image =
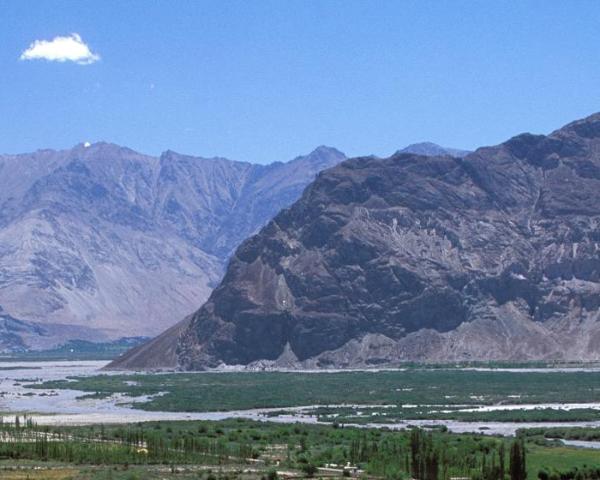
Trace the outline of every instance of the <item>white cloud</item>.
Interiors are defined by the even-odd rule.
[[[91,64],[101,59],[99,55],[92,52],[87,44],[83,42],[79,34],[75,33],[68,36],[59,36],[50,41],[46,40],[36,40],[20,55],[20,60],[39,60],[41,59],[49,61],[65,62],[70,61],[82,65]]]

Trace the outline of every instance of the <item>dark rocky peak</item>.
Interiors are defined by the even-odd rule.
[[[582,119],[572,122],[561,128],[553,132],[550,136],[553,137],[566,137],[574,135],[587,139],[595,139],[600,138],[600,112],[599,112]]]
[[[545,141],[547,137],[543,135],[536,135],[528,133],[524,133],[513,137],[503,144],[503,147],[512,155],[520,159],[524,159],[543,142]]]
[[[542,135],[524,134],[514,137],[497,148],[503,149],[515,158],[535,167],[545,170],[559,169],[558,175],[564,175],[564,169],[574,170],[576,174],[585,177],[600,178],[597,171],[600,166],[600,113],[598,113],[571,123],[553,132],[549,136]]]
[[[464,157],[422,155],[404,152],[385,159],[366,157],[347,160],[321,173],[290,208],[283,210],[256,235],[243,242],[232,257],[224,279],[175,339],[166,334],[158,343],[177,344],[173,367],[199,369],[228,365],[290,365],[290,361],[299,367],[362,367],[377,364],[396,364],[404,360],[517,360],[540,359],[600,360],[600,261],[597,254],[600,225],[600,195],[598,115],[564,127],[548,136],[521,134],[500,145],[482,148]]]

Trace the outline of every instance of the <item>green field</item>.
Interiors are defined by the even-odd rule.
[[[155,411],[223,411],[256,408],[282,408],[312,405],[368,405],[382,407],[370,410],[367,415],[359,415],[361,409],[352,407],[320,408],[314,411],[324,420],[333,420],[332,413],[339,421],[357,423],[368,421],[388,422],[405,419],[436,419],[522,421],[555,421],[600,420],[600,412],[589,408],[580,408],[572,411],[551,409],[481,412],[459,412],[460,408],[480,405],[600,402],[600,373],[590,372],[539,373],[532,372],[479,371],[452,369],[412,369],[401,371],[316,373],[295,373],[271,372],[99,375],[35,384],[31,388],[76,389],[96,398],[118,393],[129,395],[137,408]],[[149,401],[135,404],[135,397],[160,394]]]
[[[550,473],[555,472],[567,472],[575,469],[600,468],[600,453],[598,450],[561,447],[558,446],[549,448],[535,445],[528,445],[528,478],[536,478],[541,470]]]

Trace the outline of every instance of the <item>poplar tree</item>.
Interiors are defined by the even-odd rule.
[[[523,441],[515,440],[511,446],[510,457],[510,476],[511,480],[526,480],[526,455],[524,446]]]

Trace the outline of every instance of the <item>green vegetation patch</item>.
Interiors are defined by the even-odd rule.
[[[404,371],[313,373],[255,372],[221,373],[130,374],[102,375],[47,382],[32,386],[36,388],[75,389],[99,396],[121,393],[134,397],[161,394],[147,402],[136,404],[138,408],[156,411],[220,411],[257,408],[283,408],[296,406],[352,404],[361,405],[391,405],[396,407],[395,413],[399,419],[410,405],[426,407],[422,413],[436,419],[435,412],[461,406],[490,405],[502,403],[561,403],[600,402],[600,374],[592,372],[521,372],[426,369],[409,369]],[[487,414],[445,413],[443,418],[478,419],[517,418],[532,419],[536,416],[556,420],[558,414],[548,409],[540,413],[491,412]],[[596,417],[592,409],[581,409],[573,413],[560,412],[561,418],[589,420]]]

